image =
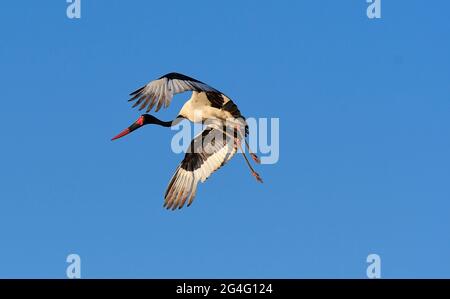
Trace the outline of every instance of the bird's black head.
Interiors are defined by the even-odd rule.
[[[157,124],[162,121],[159,120],[159,119],[152,115],[148,114],[142,114],[137,121],[141,121],[143,125],[152,124]]]

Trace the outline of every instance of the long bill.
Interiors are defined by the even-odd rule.
[[[142,115],[139,119],[130,126],[122,131],[117,135],[111,139],[112,141],[120,138],[143,126],[144,124],[144,118]]]

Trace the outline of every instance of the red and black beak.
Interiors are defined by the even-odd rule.
[[[145,120],[144,116],[140,116],[138,120],[130,126],[111,139],[112,141],[122,137],[141,127],[145,125],[144,120]]]

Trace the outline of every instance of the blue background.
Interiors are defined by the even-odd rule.
[[[81,1],[82,18],[74,21],[66,17],[66,1],[2,1],[0,8],[1,155],[0,160],[0,277],[66,277],[66,255],[77,252],[82,258],[82,278],[124,277],[177,278],[310,278],[366,278],[366,255],[377,252],[382,259],[382,277],[450,277],[450,116],[450,25],[448,1],[382,1],[382,19],[368,20],[365,1],[167,1]],[[266,183],[260,185],[250,176],[242,159],[238,156],[201,186],[192,207],[172,213],[162,208],[164,190],[182,156],[171,152],[170,141],[175,132],[161,127],[147,127],[119,141],[111,143],[110,138],[137,118],[139,114],[127,102],[129,92],[170,71],[181,72],[206,82],[231,96],[246,117],[280,117],[280,162],[257,167]],[[174,117],[189,94],[176,96],[170,107],[157,115],[165,121]]]

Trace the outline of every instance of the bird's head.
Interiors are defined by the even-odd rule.
[[[145,125],[150,124],[156,124],[162,121],[153,116],[148,114],[143,114],[132,124],[127,128],[111,139],[115,140],[124,136],[132,132]]]

